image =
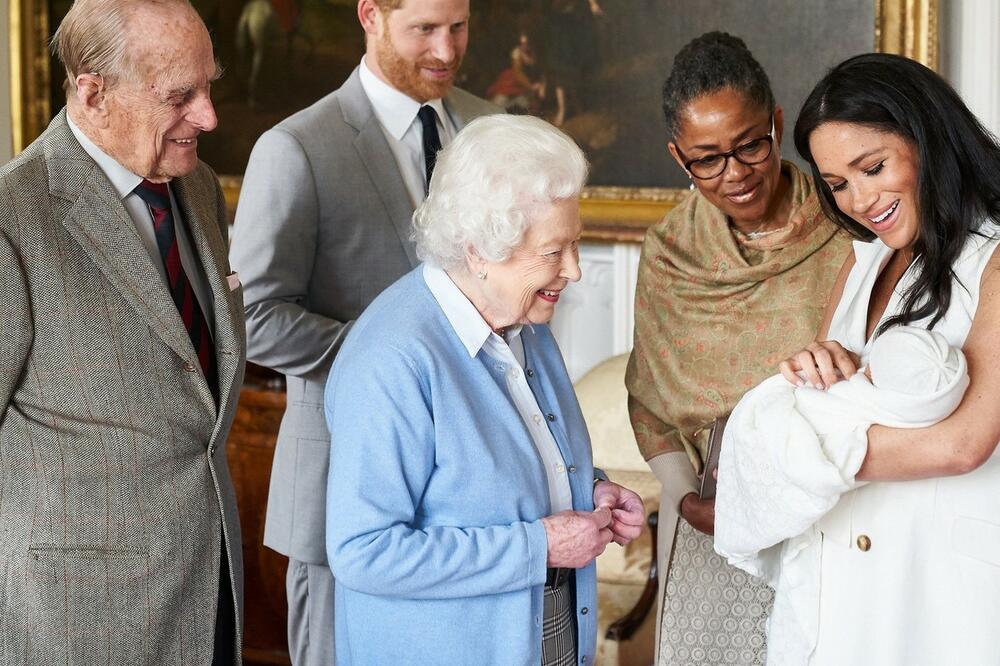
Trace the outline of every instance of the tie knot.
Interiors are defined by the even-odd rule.
[[[434,127],[436,132],[436,124],[437,114],[434,108],[428,105],[422,105],[418,112],[418,116],[424,129],[426,130],[430,127]]]
[[[138,195],[149,207],[165,210],[170,210],[170,202],[169,191],[167,183],[154,183],[144,179],[135,189],[134,193]]]

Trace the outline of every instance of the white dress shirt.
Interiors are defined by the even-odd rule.
[[[520,337],[521,326],[512,327],[507,333],[507,341],[494,332],[473,305],[444,270],[426,262],[423,269],[424,280],[471,357],[475,357],[483,349],[505,374],[508,392],[532,439],[544,467],[548,484],[551,513],[572,509],[572,497],[565,462],[527,381],[524,370],[525,360],[523,342]]]
[[[139,236],[162,279],[165,288],[169,291],[169,281],[156,239],[152,216],[148,206],[134,191],[143,179],[127,169],[99,148],[76,126],[67,113],[67,122],[72,132],[86,153],[97,163],[121,198]],[[181,223],[184,218],[170,187],[170,198],[179,252],[183,269],[199,304],[210,332],[214,336],[214,305],[202,266],[195,256],[185,224]]]
[[[373,107],[374,112],[396,161],[414,209],[424,200],[426,188],[426,171],[423,150],[423,129],[417,115],[423,105],[431,106],[436,112],[439,137],[442,147],[447,146],[457,131],[445,109],[441,98],[434,99],[422,104],[380,79],[371,71],[363,56],[359,68],[360,82]]]

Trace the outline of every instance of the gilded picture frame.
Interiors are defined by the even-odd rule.
[[[14,151],[19,152],[43,130],[53,113],[51,98],[52,72],[46,45],[52,28],[49,12],[53,0],[9,0],[12,120]],[[936,70],[939,58],[938,31],[938,0],[837,0],[856,9],[855,21],[874,21],[872,28],[850,31],[862,47],[853,52],[870,49],[908,56]],[[640,242],[647,225],[658,220],[686,194],[686,188],[674,187],[619,185],[611,177],[603,176],[601,183],[586,188],[581,205],[587,241]],[[781,45],[771,58],[785,57],[790,66],[799,64],[800,54],[794,51],[794,26],[785,28],[788,34],[780,34],[780,25],[777,34],[764,36],[764,44]],[[691,22],[692,27],[703,31],[705,21],[718,20],[720,28],[740,32],[726,23],[744,25],[745,16],[726,16],[727,8],[738,6],[728,0],[718,0],[703,23]],[[644,108],[642,117],[646,134],[639,139],[658,151],[667,139],[656,134],[663,126],[655,111]],[[665,12],[667,7],[682,11],[691,0],[643,0],[649,11]],[[239,173],[222,176],[229,204],[234,210],[241,180]],[[476,58],[474,41],[464,69],[471,73],[463,83],[476,93],[476,68],[483,58]],[[815,0],[816,6],[800,15],[821,17],[824,29],[830,14],[842,14],[846,12],[828,12],[830,1]],[[776,88],[783,75],[760,56],[760,43],[747,38],[748,44],[768,71]],[[673,42],[665,45],[656,69],[660,78],[665,75],[669,60],[680,45]],[[783,2],[793,3],[787,7],[803,8],[802,0],[770,0],[756,5],[771,13]],[[486,38],[481,31],[472,35],[481,35],[480,50],[491,47],[495,54],[507,48],[507,42],[486,43]],[[844,29],[830,25],[831,43],[845,41]],[[850,54],[832,51],[826,55],[825,67]],[[485,0],[475,0],[472,13],[490,11],[491,7]],[[606,41],[620,44],[622,35],[611,35]],[[652,80],[648,85],[657,91],[663,80]],[[673,165],[656,163],[655,169],[673,169]],[[615,0],[599,0],[613,9]],[[704,3],[699,3],[700,15],[705,15]],[[808,73],[814,80],[819,74]],[[785,141],[786,151],[793,151]],[[677,173],[669,176],[676,181]]]

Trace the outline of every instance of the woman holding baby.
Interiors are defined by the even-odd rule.
[[[818,629],[808,662],[813,665],[875,664],[884,665],[1000,664],[1000,642],[993,638],[1000,606],[1000,458],[994,455],[1000,438],[1000,365],[995,361],[1000,335],[1000,255],[994,256],[1000,237],[1000,147],[941,77],[916,62],[882,53],[852,57],[829,72],[806,100],[795,127],[795,146],[809,163],[824,208],[838,224],[870,242],[857,242],[837,281],[816,340],[781,364],[781,372],[792,383],[826,388],[856,373],[880,336],[903,325],[933,330],[966,354],[969,386],[955,412],[934,425],[913,430],[873,425],[867,432],[867,447],[853,486],[820,522]],[[770,663],[782,663],[782,636],[773,629],[768,638]],[[789,591],[778,588],[775,607]]]

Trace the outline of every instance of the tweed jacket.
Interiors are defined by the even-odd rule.
[[[214,299],[214,336],[220,397],[218,408],[176,307],[112,184],[71,134],[63,111],[25,152],[0,170],[0,431],[0,663],[16,665],[188,665],[211,664],[221,556],[229,559],[239,645],[242,591],[241,540],[234,492],[226,460],[225,441],[234,416],[243,373],[245,342],[241,293],[228,287],[224,203],[216,177],[205,164],[171,184]]]
[[[245,285],[249,360],[287,375],[287,407],[280,428],[272,470],[264,534],[264,544],[294,559],[315,564],[325,563],[325,494],[330,436],[323,416],[323,393],[329,368],[352,323],[378,294],[418,263],[410,235],[413,207],[398,166],[356,70],[340,88],[263,134],[253,149],[243,183],[236,218],[231,258]],[[500,108],[453,87],[443,101],[456,130],[478,116],[498,112]]]

